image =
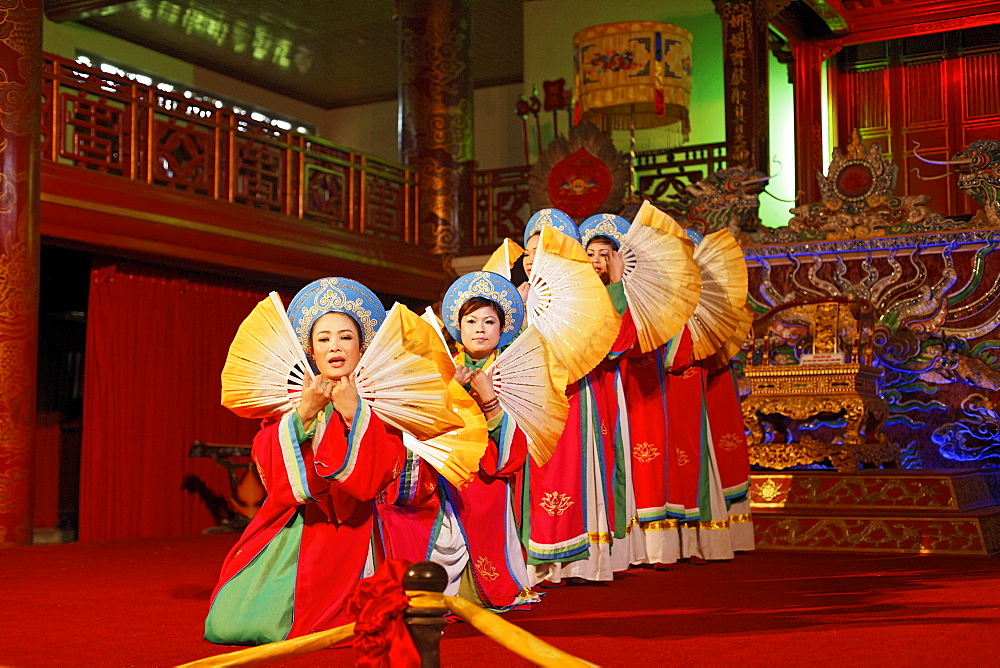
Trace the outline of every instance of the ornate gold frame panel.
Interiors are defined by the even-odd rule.
[[[898,460],[899,451],[878,431],[888,415],[888,404],[878,393],[876,384],[882,370],[859,364],[817,364],[758,367],[746,367],[745,375],[751,386],[751,393],[742,403],[744,422],[750,436],[749,450],[751,463],[770,468],[777,469],[823,461],[828,458],[838,471],[847,472],[856,470],[861,462],[879,463]],[[759,416],[776,414],[797,420],[802,420],[824,413],[845,413],[846,424],[842,439],[827,443],[806,435],[797,442],[765,443]]]
[[[777,516],[758,513],[754,515],[756,548],[760,550],[847,551],[878,553],[899,553],[974,555],[994,555],[1000,552],[1000,516],[974,517],[833,517]]]
[[[881,470],[868,473],[847,474],[824,471],[798,471],[783,474],[763,473],[751,473],[749,497],[752,509],[813,510],[858,510],[960,512],[991,506],[995,503],[987,479],[989,471],[899,471]]]

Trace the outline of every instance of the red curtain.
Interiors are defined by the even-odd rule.
[[[259,425],[254,421],[238,418],[220,405],[220,375],[230,344],[240,323],[266,294],[210,279],[189,277],[173,270],[96,260],[92,271],[87,323],[79,530],[79,541],[90,541],[195,534],[218,523],[209,506],[231,496],[226,470],[210,458],[188,458],[189,449],[194,440],[249,445]]]

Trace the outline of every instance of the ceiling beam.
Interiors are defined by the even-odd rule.
[[[100,10],[122,4],[126,4],[131,0],[44,0],[44,9],[46,17],[51,21],[56,22],[78,21],[87,17]]]

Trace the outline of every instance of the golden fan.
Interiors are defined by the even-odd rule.
[[[741,248],[733,235],[726,229],[708,234],[695,248],[694,257],[701,271],[702,285],[699,303],[688,323],[691,333],[695,359],[704,359],[719,349],[737,331],[747,297],[748,281],[746,263]]]
[[[749,303],[745,303],[740,319],[739,323],[733,335],[726,340],[718,351],[718,355],[721,363],[726,364],[741,350],[753,325],[755,314]]]
[[[505,239],[502,244],[498,247],[484,265],[482,271],[489,271],[500,275],[510,280],[512,266],[523,253],[523,249],[516,243],[509,239]]]
[[[565,393],[568,378],[565,369],[553,360],[538,329],[530,325],[505,349],[497,357],[492,366],[494,387],[502,409],[514,419],[527,436],[529,453],[539,466],[545,464],[554,452],[568,415],[569,405]]]
[[[684,233],[683,238],[672,233],[668,223],[678,224],[663,212],[656,210],[656,214],[644,216],[641,221],[638,215],[628,231],[621,246],[625,267],[622,279],[626,298],[636,327],[638,341],[643,352],[649,352],[661,346],[678,333],[694,312],[698,304],[702,278],[693,256],[694,246]]]
[[[271,292],[267,298],[259,302],[240,326],[230,348],[221,376],[221,404],[240,416],[257,419],[281,414],[296,407],[299,403],[303,383],[312,376],[311,368],[287,317],[280,298],[276,292]]]
[[[383,420],[421,440],[428,440],[464,425],[455,414],[451,406],[448,384],[454,374],[454,365],[439,335],[434,332],[432,327],[402,304],[395,303],[359,361],[354,375],[359,394]]]
[[[612,303],[607,290],[594,270],[583,248],[578,242],[549,226],[542,229],[530,276],[526,308],[528,323],[536,326],[555,359],[567,372],[567,382],[575,382],[584,376],[606,357],[619,332],[620,318]]]
[[[670,216],[653,205],[648,201],[643,201],[633,220],[635,222],[660,229],[674,236],[687,239],[688,237],[684,229]]]
[[[473,480],[479,468],[479,462],[486,450],[489,440],[486,419],[477,404],[457,381],[451,380],[448,385],[452,405],[456,416],[463,422],[463,426],[426,441],[420,441],[404,431],[404,445],[429,463],[453,484],[461,489]]]
[[[451,482],[460,488],[464,488],[473,478],[478,468],[478,462],[485,452],[489,440],[485,417],[475,401],[459,383],[452,379],[449,383],[448,387],[455,413],[464,423],[463,427],[450,431],[427,442],[421,442],[404,432],[404,444],[434,466]],[[448,343],[443,335],[444,325],[429,305],[420,316],[437,334],[446,351]],[[468,468],[475,456],[476,449],[459,459],[455,457],[443,460],[438,465],[433,460],[442,458],[439,453],[465,450],[473,443],[477,445],[479,453],[472,468]]]

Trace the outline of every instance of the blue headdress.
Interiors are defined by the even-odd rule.
[[[311,342],[312,328],[315,320],[326,313],[337,312],[351,316],[359,325],[363,346],[367,347],[375,333],[386,317],[386,311],[374,293],[363,285],[351,279],[336,277],[329,277],[316,280],[302,288],[293,299],[287,310],[287,314],[294,330],[304,350],[308,353],[312,353]]]
[[[627,220],[614,214],[606,213],[588,217],[580,226],[581,243],[585,246],[596,236],[604,236],[610,238],[620,249],[631,225]]]
[[[704,238],[702,234],[692,229],[685,228],[685,232],[694,244],[696,246],[702,242]]]
[[[527,221],[524,233],[523,242],[526,247],[529,238],[540,231],[542,227],[550,226],[580,242],[580,233],[574,220],[562,210],[547,208],[535,212]]]
[[[524,320],[524,307],[522,299],[514,285],[504,277],[488,271],[476,271],[461,277],[449,287],[442,301],[442,319],[448,332],[456,341],[461,342],[459,313],[464,303],[474,297],[483,297],[496,304],[504,314],[504,325],[501,331],[498,348],[502,348],[509,344],[520,331]]]

